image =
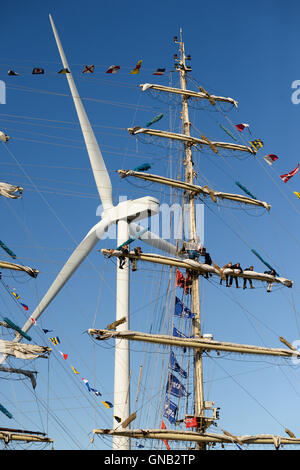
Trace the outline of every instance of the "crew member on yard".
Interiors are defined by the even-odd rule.
[[[247,288],[246,283],[247,285],[247,279],[245,278],[244,277],[243,284],[243,289],[246,289]],[[252,279],[248,279],[251,290],[252,289],[254,288],[253,284],[252,283]],[[251,265],[250,267],[245,269],[244,271],[253,271],[254,267]]]
[[[244,272],[243,271],[240,265],[240,263],[237,263],[231,266],[233,267],[230,267],[234,270],[239,270],[240,273]],[[229,286],[231,286],[233,281],[233,277],[235,277],[231,275],[230,277]],[[238,282],[238,278],[236,276],[235,278],[236,288],[239,288]]]

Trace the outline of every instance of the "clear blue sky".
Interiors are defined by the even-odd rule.
[[[173,66],[173,54],[177,52],[173,39],[182,27],[186,50],[192,57],[192,78],[210,92],[235,98],[240,107],[227,115],[232,123],[250,123],[253,138],[259,138],[265,142],[256,159],[249,157],[242,160],[195,154],[199,183],[230,192],[236,192],[235,181],[241,181],[256,197],[272,204],[271,214],[216,207],[210,203],[205,211],[205,243],[214,261],[221,266],[229,261],[240,262],[243,268],[252,263],[259,272],[266,269],[249,250],[255,249],[284,276],[294,281],[293,289],[280,288],[267,295],[265,285],[248,291],[221,288],[216,282],[201,281],[201,304],[204,333],[213,333],[215,339],[280,347],[279,335],[292,342],[299,339],[299,226],[300,202],[292,192],[300,190],[299,173],[285,185],[278,177],[300,164],[299,145],[300,106],[292,103],[292,81],[300,79],[298,2],[264,1],[190,2],[186,5],[177,1],[151,2],[41,1],[11,1],[2,13],[0,75],[7,88],[7,103],[0,106],[0,129],[12,137],[7,148],[1,144],[0,180],[24,186],[24,198],[20,201],[0,200],[2,220],[0,237],[17,255],[18,261],[41,270],[36,280],[3,272],[2,281],[16,290],[32,312],[73,249],[97,221],[96,211],[99,201],[65,76],[57,74],[61,65],[48,17],[51,13],[59,33],[77,85],[96,135],[113,183],[115,203],[119,196],[138,197],[150,194],[166,203],[169,191],[149,185],[120,180],[115,170],[151,161],[153,172],[167,175],[170,153],[160,147],[138,143],[125,130],[132,125],[143,125],[156,114],[163,113],[164,117],[156,127],[166,129],[175,124],[174,113],[167,104],[140,92],[139,83],[154,82],[153,71],[164,66],[168,73],[155,79],[165,85],[176,82]],[[35,343],[52,346],[39,327],[51,329],[61,339],[60,350],[69,355],[65,362],[55,347],[50,362],[40,359],[27,366],[39,371],[35,395],[26,381],[1,380],[0,402],[15,415],[12,421],[0,415],[0,426],[44,431],[55,440],[55,449],[110,449],[110,441],[97,438],[92,446],[89,441],[92,428],[112,426],[112,410],[107,410],[87,392],[81,378],[87,378],[91,386],[101,390],[103,398],[113,402],[113,343],[93,343],[84,331],[93,326],[101,328],[114,320],[115,263],[111,260],[106,262],[97,250],[110,244],[102,241],[43,315],[37,327],[30,330]],[[220,427],[236,434],[284,434],[285,426],[300,437],[300,427],[296,412],[300,399],[299,368],[278,360],[229,355],[218,361],[213,358],[205,361],[205,396],[221,407]],[[160,296],[157,292],[160,276],[159,268],[144,266],[131,276],[132,329],[144,330],[150,326],[158,331],[166,326],[165,293],[167,274],[162,275]],[[230,124],[222,114],[191,110],[192,131],[201,131],[213,140],[229,140],[219,126],[220,122],[228,128]],[[144,387],[152,387],[143,405],[159,427],[161,415],[156,414],[156,402],[163,403],[164,383],[155,382],[153,370],[144,365]],[[0,312],[22,326],[27,316],[0,285]],[[138,359],[132,359],[132,408],[134,412],[138,374],[147,348],[132,345],[132,353],[139,351]],[[155,355],[154,365],[160,375],[165,370],[166,360]],[[271,152],[280,159],[270,168],[261,157]],[[95,64],[94,76],[82,76],[85,64]],[[106,75],[105,71],[112,64],[120,65],[119,75]],[[129,73],[140,58],[143,62],[139,76]],[[31,75],[32,67],[43,67],[46,75]],[[139,404],[137,427],[146,426]],[[7,77],[8,68],[19,72],[19,77]],[[178,155],[173,149],[172,162],[177,169]],[[71,371],[71,364],[81,373],[78,377]],[[1,258],[9,259],[3,251]]]

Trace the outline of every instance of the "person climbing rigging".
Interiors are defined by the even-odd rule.
[[[212,265],[212,260],[210,254],[207,252],[205,247],[201,247],[201,250],[199,250],[199,253],[202,255],[200,256],[204,256],[204,264],[206,264],[210,266]],[[205,273],[204,277],[207,278],[210,276],[211,278],[212,274],[210,273]]]
[[[120,250],[122,253],[123,254],[119,256],[119,268],[122,269],[126,261],[126,257],[123,255],[128,255],[129,253],[129,246],[126,244],[122,246]]]

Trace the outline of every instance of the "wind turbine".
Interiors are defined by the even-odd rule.
[[[68,72],[66,76],[74,103],[89,157],[91,166],[103,209],[100,222],[93,226],[71,255],[34,311],[21,330],[26,332],[32,327],[33,323],[31,319],[37,320],[70,278],[112,224],[117,224],[117,247],[125,242],[134,232],[135,236],[142,228],[134,222],[159,213],[159,200],[149,196],[133,200],[122,201],[114,207],[112,197],[112,184],[96,139],[78,92],[51,15],[49,15],[51,25],[63,66]],[[128,342],[122,340],[116,342],[115,351],[114,405],[114,414],[124,420],[128,418],[130,414],[129,398],[128,394],[129,386],[129,355]],[[117,269],[116,304],[116,321],[126,316],[126,322],[119,326],[118,330],[129,330],[129,275],[128,260],[125,265],[123,270]],[[140,238],[150,245],[173,255],[177,254],[175,246],[157,236],[149,231],[145,231]],[[114,448],[123,450],[130,449],[130,438],[114,438]],[[0,360],[0,364],[5,361],[5,354]],[[15,342],[21,341],[21,337],[16,337]]]

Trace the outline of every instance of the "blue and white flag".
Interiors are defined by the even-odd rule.
[[[166,393],[169,394],[169,393],[177,397],[179,397],[188,396],[189,394],[186,390],[184,386],[178,379],[176,379],[178,378],[171,373],[170,372],[166,388]]]
[[[181,367],[177,361],[175,357],[173,350],[170,354],[170,368],[184,378],[187,378],[187,372],[181,368]]]
[[[170,423],[175,424],[176,424],[176,419],[178,408],[176,404],[171,401],[167,396],[165,399],[164,411],[163,416],[168,419]]]
[[[175,306],[174,315],[177,316],[184,318],[194,318],[195,316],[188,307],[185,307],[181,300],[177,297],[175,299]]]
[[[83,381],[87,387],[88,391],[90,392],[91,391],[88,380],[83,378],[82,379]]]
[[[90,388],[90,392],[91,390],[95,395],[96,396],[102,396],[102,394],[100,393],[101,392],[93,388]]]
[[[184,338],[186,338],[188,337],[181,332],[175,327],[173,327],[173,336]]]

